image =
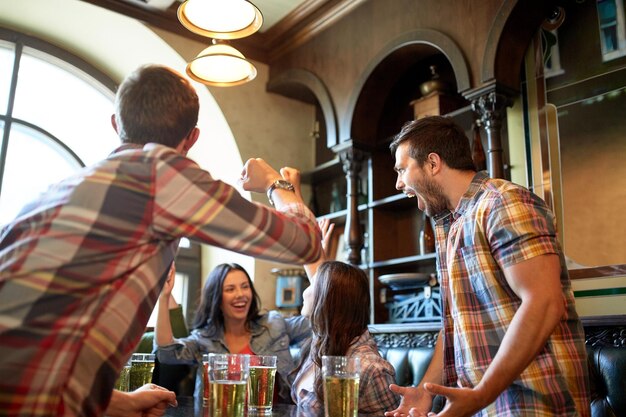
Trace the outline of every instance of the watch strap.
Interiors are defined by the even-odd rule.
[[[295,191],[294,185],[289,182],[285,180],[275,180],[270,186],[267,191],[267,195],[269,202],[272,206],[275,206],[274,202],[272,198],[272,195],[275,189],[280,189],[287,190],[292,192],[296,192]]]

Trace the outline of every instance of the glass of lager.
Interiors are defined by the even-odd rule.
[[[358,357],[333,356],[322,356],[322,369],[324,400],[325,417],[357,417],[358,412],[360,361]]]
[[[210,391],[210,387],[208,371],[209,371],[209,354],[202,354],[203,376],[203,399],[202,403],[203,407],[209,407]]]
[[[125,392],[128,392],[129,390],[130,369],[132,364],[130,358],[121,371],[119,376],[115,384],[114,389]]]
[[[152,382],[152,375],[155,365],[154,360],[155,354],[148,354],[136,353],[131,356],[131,366],[129,374],[129,391],[133,391],[144,385]]]
[[[212,417],[244,417],[246,406],[247,385],[249,377],[249,355],[225,354],[215,354],[211,353],[208,357],[208,377],[210,389],[209,398],[209,415]]]
[[[268,414],[271,412],[273,401],[277,356],[252,355],[250,358],[250,372],[248,388],[248,410],[260,414]]]

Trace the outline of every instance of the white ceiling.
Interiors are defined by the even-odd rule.
[[[266,31],[292,11],[302,4],[309,0],[248,0],[252,3],[261,11],[264,20],[260,32]],[[181,3],[186,0],[141,0],[150,6],[163,10],[167,9],[176,1]],[[231,0],[223,0],[227,2]]]
[[[263,15],[264,21],[260,31],[262,32],[266,31],[275,24],[300,5],[309,0],[250,0],[260,10]]]

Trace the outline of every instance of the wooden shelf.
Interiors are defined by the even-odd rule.
[[[439,331],[441,328],[441,323],[437,322],[428,322],[426,323],[404,323],[392,324],[394,323],[386,324],[371,324],[367,327],[372,334],[387,333],[409,333],[414,332],[435,331]]]
[[[379,268],[393,266],[397,266],[422,263],[426,261],[433,261],[437,258],[435,253],[430,253],[423,255],[417,255],[405,257],[386,260],[380,261],[375,261],[370,263],[370,268]]]
[[[338,177],[339,176],[343,175],[343,172],[340,159],[336,157],[331,160],[317,166],[313,169],[302,174],[302,182],[308,184],[317,183]]]

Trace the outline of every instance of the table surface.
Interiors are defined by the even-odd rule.
[[[207,408],[202,406],[202,401],[200,400],[199,402],[192,397],[177,397],[178,406],[168,408],[165,415],[169,417],[210,417]],[[273,408],[271,414],[246,414],[246,417],[254,417],[258,416],[269,417],[323,417],[323,413],[319,414],[301,409],[294,405],[276,404]]]

